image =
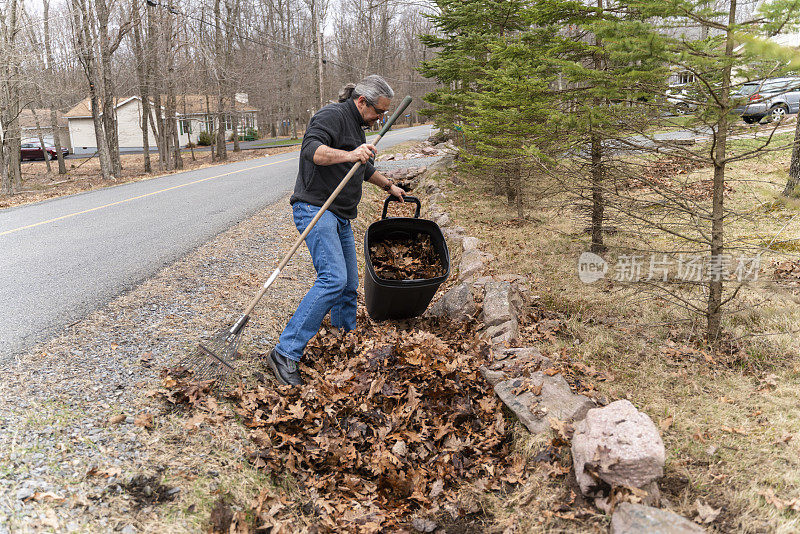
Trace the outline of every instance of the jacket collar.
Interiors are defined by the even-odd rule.
[[[348,109],[353,115],[358,124],[362,127],[367,126],[367,123],[363,119],[355,103],[355,99],[350,98],[346,101],[346,105]]]

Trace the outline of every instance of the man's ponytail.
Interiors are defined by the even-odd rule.
[[[352,98],[353,91],[357,85],[353,83],[349,83],[342,88],[339,93],[338,98],[340,103],[344,102]]]

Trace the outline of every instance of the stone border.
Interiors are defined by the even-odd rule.
[[[457,323],[477,319],[483,324],[481,330],[490,342],[490,361],[479,369],[497,395],[531,433],[540,435],[550,432],[553,424],[572,424],[575,428],[571,449],[575,470],[582,492],[606,513],[612,513],[612,532],[630,534],[651,532],[678,533],[706,532],[701,526],[671,512],[647,505],[660,505],[660,495],[656,481],[663,475],[665,449],[656,426],[649,417],[626,400],[599,407],[588,397],[574,393],[565,379],[536,347],[513,347],[519,340],[519,318],[529,300],[524,276],[516,275],[481,276],[493,256],[480,250],[480,240],[467,235],[463,227],[453,225],[440,203],[447,195],[428,173],[452,168],[455,157],[451,153],[429,167],[407,177],[417,186],[413,190],[428,197],[425,216],[438,224],[447,238],[462,248],[457,277],[459,284],[445,292],[426,311],[426,316],[445,317]],[[609,503],[609,497],[613,488],[625,488],[645,504],[620,503],[614,510]],[[482,301],[482,311],[478,315],[478,301]]]

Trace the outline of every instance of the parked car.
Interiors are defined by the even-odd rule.
[[[688,84],[671,85],[666,92],[666,101],[676,114],[683,115],[696,110],[698,106],[697,96]]]
[[[23,142],[21,146],[21,160],[28,160],[45,159],[41,146],[38,141],[34,142]],[[52,145],[45,143],[45,148],[48,159],[52,160],[57,158],[57,153],[54,145]],[[65,157],[69,154],[69,150],[65,147],[61,147],[62,153]]]
[[[732,97],[738,101],[738,105],[733,109],[733,113],[741,115],[744,121],[749,124],[759,122],[765,117],[769,117],[771,121],[779,122],[784,119],[787,114],[796,114],[800,109],[800,77],[782,77],[746,82],[733,92]]]

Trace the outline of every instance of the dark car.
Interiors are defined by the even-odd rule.
[[[21,146],[21,160],[41,160],[45,159],[41,145],[37,142],[23,142]],[[45,143],[45,148],[48,159],[52,160],[57,158],[57,153],[55,147],[52,145]],[[61,148],[63,156],[67,156],[69,152],[67,148],[63,147]]]
[[[769,117],[772,121],[779,122],[789,114],[796,114],[800,109],[800,77],[783,77],[747,82],[741,85],[732,95],[738,105],[733,109],[734,113],[741,115],[744,121],[750,124],[758,122],[765,117]]]

